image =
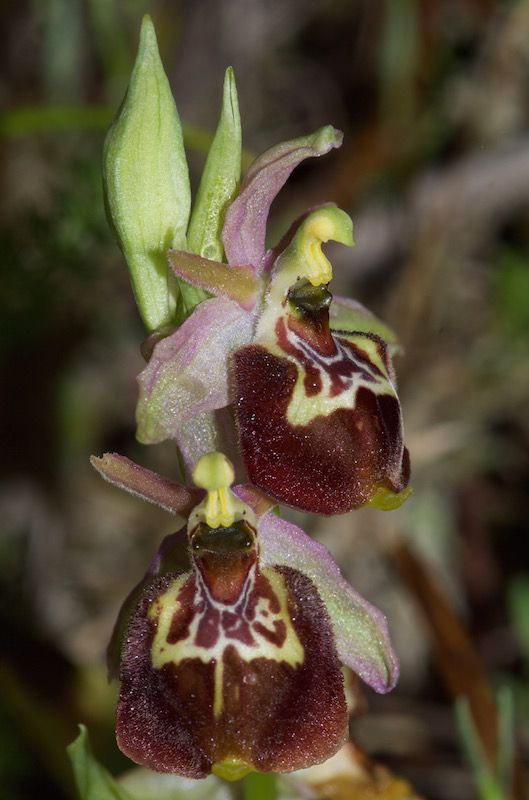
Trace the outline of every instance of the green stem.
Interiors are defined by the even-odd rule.
[[[249,774],[241,781],[242,787],[242,794],[243,800],[276,800],[277,796],[277,776],[273,773],[258,773],[254,772]]]

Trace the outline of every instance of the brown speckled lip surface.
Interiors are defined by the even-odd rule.
[[[131,618],[121,666],[121,689],[117,715],[117,732],[119,747],[136,762],[156,771],[174,772],[193,778],[206,777],[213,764],[234,757],[251,764],[258,770],[292,771],[326,759],[336,751],[346,736],[347,716],[341,668],[335,650],[331,625],[327,612],[310,579],[295,570],[278,567],[288,594],[288,614],[304,650],[303,661],[297,667],[265,658],[243,661],[233,645],[224,651],[224,708],[217,719],[213,712],[214,664],[187,657],[177,664],[170,663],[158,670],[151,664],[151,649],[156,623],[146,615],[148,608],[172,583],[168,575],[151,587]],[[184,611],[171,627],[171,640],[185,635],[193,615],[196,585],[191,574],[181,590]],[[269,569],[257,575],[248,609],[263,595],[271,592]]]
[[[287,411],[297,379],[297,368],[293,362],[270,353],[265,347],[256,344],[241,348],[234,354],[232,371],[236,414],[242,451],[250,479],[255,485],[284,503],[317,513],[326,514],[342,513],[362,505],[370,500],[375,488],[382,485],[395,492],[402,490],[409,480],[409,466],[402,440],[402,428],[399,401],[391,395],[378,395],[363,386],[357,391],[354,409],[339,408],[327,416],[320,415],[307,425],[293,427],[287,419]]]

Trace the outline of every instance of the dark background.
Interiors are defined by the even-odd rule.
[[[529,751],[529,576],[527,508],[529,481],[529,2],[481,0],[173,0],[4,0],[0,10],[0,184],[0,368],[1,403],[0,426],[0,798],[7,800],[71,797],[70,778],[62,750],[81,720],[89,724],[97,755],[115,771],[127,766],[113,745],[114,688],[106,685],[102,654],[120,601],[140,575],[157,543],[175,524],[168,516],[103,484],[88,464],[88,455],[116,449],[146,465],[175,475],[172,446],[142,447],[134,439],[135,376],[143,366],[138,347],[144,335],[133,301],[125,265],[104,218],[99,161],[105,130],[124,93],[135,52],[141,15],[151,12],[184,127],[194,186],[204,159],[204,141],[216,125],[224,68],[232,63],[237,77],[246,150],[251,154],[330,122],[345,131],[343,149],[299,168],[273,207],[270,229],[274,241],[298,212],[319,201],[334,200],[354,217],[356,250],[335,252],[335,287],[365,302],[397,330],[405,349],[397,364],[415,494],[401,510],[390,514],[368,510],[330,520],[304,519],[303,524],[326,542],[356,586],[387,613],[402,665],[402,681],[392,696],[367,698],[371,711],[352,728],[371,755],[408,778],[431,799],[457,800],[474,796],[454,725],[453,696],[485,677],[491,687],[510,686],[514,696],[519,754]],[[461,658],[445,599],[462,619],[467,659]],[[419,609],[432,606],[438,625],[428,624]],[[483,736],[494,736],[485,714]]]

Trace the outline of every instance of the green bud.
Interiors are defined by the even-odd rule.
[[[224,83],[222,109],[218,125],[203,172],[188,231],[188,249],[211,260],[223,261],[224,252],[221,235],[226,208],[234,199],[238,190],[241,171],[241,127],[237,94],[233,70],[230,66],[226,71]]]
[[[168,81],[159,54],[155,31],[150,17],[145,16],[142,23],[139,48],[127,93],[105,141],[103,169],[106,204],[110,220],[128,265],[137,304],[146,327],[150,331],[174,325],[179,294],[178,283],[167,264],[166,251],[171,248],[186,249],[185,235],[190,211],[190,186],[180,121]]]

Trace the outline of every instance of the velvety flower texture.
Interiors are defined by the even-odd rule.
[[[398,672],[384,616],[349,587],[326,549],[273,511],[277,501],[322,514],[340,513],[368,503],[387,509],[406,499],[409,468],[391,359],[394,335],[358,303],[330,295],[332,268],[321,246],[330,240],[353,245],[350,217],[330,204],[313,209],[296,221],[277,248],[265,251],[266,222],[272,202],[294,168],[306,158],[323,155],[341,144],[342,134],[329,125],[311,135],[280,144],[256,159],[241,182],[241,127],[233,69],[226,70],[220,116],[193,205],[179,117],[159,55],[152,21],[145,17],[129,89],[105,142],[104,177],[107,212],[128,265],[137,305],[150,335],[142,350],[149,363],[139,377],[138,439],[147,444],[173,439],[182,455],[189,485],[181,485],[139,467],[121,456],[109,454],[92,462],[105,479],[188,520],[187,525],[165,539],[146,574],[124,602],[108,651],[109,671],[121,681],[116,733],[121,749],[137,763],[154,770],[200,779],[211,772],[233,780],[252,770],[288,772],[322,762],[338,750],[348,734],[343,668],[350,668],[379,693],[390,690]],[[230,453],[245,484],[231,488],[236,475],[231,463],[220,451]]]
[[[341,664],[351,668],[379,693],[392,689],[399,674],[384,616],[351,588],[327,551],[296,526],[276,516],[267,497],[247,485],[229,489],[234,476],[230,462],[219,453],[210,453],[199,460],[192,475],[199,488],[186,488],[145,470],[120,456],[108,454],[91,462],[107,480],[171,511],[188,515],[188,526],[165,539],[144,578],[124,602],[109,650],[109,674],[120,677],[121,687],[117,713],[117,736],[120,749],[137,763],[154,770],[201,778],[212,772],[233,780],[251,771],[290,771],[323,761],[337,751],[347,736],[347,712]]]
[[[332,239],[350,247],[353,243],[351,221],[346,214],[330,204],[311,211],[297,221],[277,248],[265,252],[265,229],[271,203],[295,166],[308,156],[318,156],[341,144],[341,134],[329,126],[312,135],[276,146],[257,159],[245,176],[238,197],[228,206],[223,229],[223,241],[228,265],[181,250],[169,250],[169,262],[177,279],[211,294],[175,332],[156,342],[146,368],[139,377],[140,393],[137,411],[138,437],[144,444],[175,439],[190,470],[201,455],[222,446],[216,412],[224,407],[232,408],[245,467],[251,483],[283,503],[321,514],[341,513],[368,503],[388,509],[399,505],[408,496],[409,458],[403,443],[402,419],[391,360],[394,334],[358,303],[331,295],[328,287],[333,270],[320,245]]]

